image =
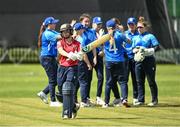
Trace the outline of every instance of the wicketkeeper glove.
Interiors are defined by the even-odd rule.
[[[69,53],[68,54],[68,58],[74,61],[77,60],[77,57],[75,53],[71,52]]]
[[[145,48],[141,46],[138,46],[133,49],[133,53],[136,53],[140,51],[141,52],[143,52]]]
[[[154,48],[145,48],[144,51],[144,56],[149,56],[153,55],[155,51],[154,52]]]
[[[134,59],[136,62],[142,62],[143,61],[145,57],[144,56],[142,51],[141,53],[140,49],[136,54],[135,52]]]
[[[142,62],[144,59],[145,58],[144,53],[145,48],[141,46],[139,46],[134,49],[133,50],[134,54],[135,52],[134,59],[137,63],[138,62]]]

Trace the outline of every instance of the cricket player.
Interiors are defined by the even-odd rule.
[[[73,26],[73,38],[77,41],[81,43],[82,43],[83,39],[82,35],[85,30],[84,24],[83,26],[79,21],[77,24],[76,22]],[[79,81],[77,81],[75,87],[76,87],[75,90],[75,103],[78,103],[78,96],[77,96],[80,85],[79,86]]]
[[[59,64],[57,77],[59,93],[63,95],[63,108],[62,117],[65,119],[71,118],[75,118],[77,114],[77,110],[79,109],[78,105],[75,104],[74,99],[75,86],[78,79],[77,75],[78,69],[78,60],[82,60],[83,56],[83,54],[79,54],[80,52],[80,43],[72,38],[73,33],[73,29],[69,23],[61,25],[60,30],[62,38],[58,43],[57,47],[58,49],[58,51],[61,56],[59,60]]]
[[[131,73],[132,84],[133,92],[133,106],[138,100],[138,92],[136,79],[135,72],[135,67],[134,54],[132,50],[132,43],[126,43],[125,46],[126,52],[128,57],[126,62],[127,70],[127,82],[128,82],[130,71]],[[136,28],[137,22],[137,20],[133,17],[129,17],[131,18],[128,18],[127,22],[128,30],[126,31],[125,32],[126,37],[130,39],[131,41],[135,36],[139,35],[139,33]]]
[[[158,88],[155,79],[156,68],[156,64],[155,60],[154,53],[158,48],[159,47],[159,43],[154,35],[148,32],[149,23],[144,20],[144,17],[140,17],[138,23],[137,22],[137,27],[139,34],[139,35],[133,38],[132,41],[133,41],[132,45],[133,51],[135,54],[134,59],[136,60],[135,67],[135,71],[138,88],[138,102],[135,103],[135,105],[143,105],[145,101],[145,77],[147,77],[147,79],[150,89],[152,97],[152,99],[151,103],[148,104],[148,106],[154,106],[158,104]],[[136,58],[138,55],[139,53],[141,59],[138,61]]]
[[[60,103],[56,101],[55,94],[55,87],[57,84],[57,63],[56,59],[57,55],[57,40],[61,38],[60,33],[56,32],[55,30],[56,24],[60,21],[57,19],[52,18],[54,17],[47,17],[44,21],[42,25],[40,30],[38,42],[38,46],[41,48],[40,61],[41,64],[46,72],[46,73],[48,77],[48,86],[42,91],[37,94],[43,101],[44,103],[48,104],[48,99],[47,95],[50,91],[50,96],[51,100],[50,105],[52,107],[58,107],[62,105]]]
[[[122,104],[126,106],[126,107],[130,107],[129,106],[127,102],[128,92],[127,83],[125,80],[125,71],[124,66],[125,68],[124,62],[125,58],[124,57],[124,52],[123,45],[122,47],[123,42],[129,42],[131,41],[127,39],[126,36],[116,30],[116,25],[115,21],[111,19],[106,22],[106,27],[108,31],[108,33],[112,33],[112,37],[111,40],[106,42],[104,46],[105,58],[106,79],[105,94],[105,104],[102,106],[106,109],[109,105],[110,97],[110,92],[114,84],[118,82],[120,84],[121,90]]]
[[[81,107],[87,107],[92,106],[92,104],[90,100],[90,92],[92,77],[92,73],[93,65],[94,67],[97,63],[97,58],[96,49],[91,50],[93,51],[84,54],[84,59],[78,63],[78,67],[79,81],[80,86],[81,100]],[[84,47],[95,40],[95,37],[92,35],[94,34],[92,30],[90,28],[91,18],[89,14],[88,14],[85,13],[80,16],[80,23],[81,23],[85,26],[85,30],[82,35],[82,40],[81,47]]]
[[[104,56],[103,45],[99,46],[97,49],[96,47],[97,59],[97,63],[94,67],[94,69],[95,69],[98,81],[97,84],[96,100],[96,104],[101,105],[105,104],[104,103],[103,99],[101,97],[103,84],[104,78],[104,72],[103,67],[104,69],[103,56]],[[97,39],[101,37],[103,34],[104,36],[104,29],[102,29],[103,22],[102,21],[101,17],[94,17],[92,23],[92,29],[94,32],[95,39]]]

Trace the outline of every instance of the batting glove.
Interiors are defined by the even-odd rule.
[[[104,29],[100,29],[99,31],[99,35],[100,37],[103,36],[105,32],[104,33]]]
[[[75,53],[76,56],[79,61],[82,61],[83,59],[84,53],[80,51],[80,52]]]
[[[75,53],[71,52],[69,53],[68,54],[68,58],[74,61],[77,60],[77,57]]]

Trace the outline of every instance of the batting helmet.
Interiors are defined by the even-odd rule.
[[[71,25],[67,23],[63,24],[60,26],[60,32],[68,30],[72,30],[73,29]]]

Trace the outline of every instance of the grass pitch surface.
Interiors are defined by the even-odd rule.
[[[9,65],[1,64],[0,67],[0,126],[180,126],[180,65],[157,65],[157,74],[156,78],[159,90],[159,105],[153,108],[145,106],[141,107],[133,107],[129,108],[119,107],[112,107],[105,109],[98,107],[82,108],[79,110],[77,118],[72,120],[62,120],[61,115],[62,107],[56,108],[48,107],[50,106],[45,104],[37,97],[37,93],[45,87],[47,83],[47,78],[45,73],[42,67],[38,64],[34,65],[31,64],[27,65]],[[91,90],[91,98],[95,100],[96,90],[96,85],[97,79],[94,73]],[[146,103],[151,102],[150,89],[146,81]],[[129,84],[129,103],[132,103],[132,85],[130,79]],[[112,102],[114,98],[112,93],[111,102]],[[103,90],[103,99],[104,97],[104,88]]]

